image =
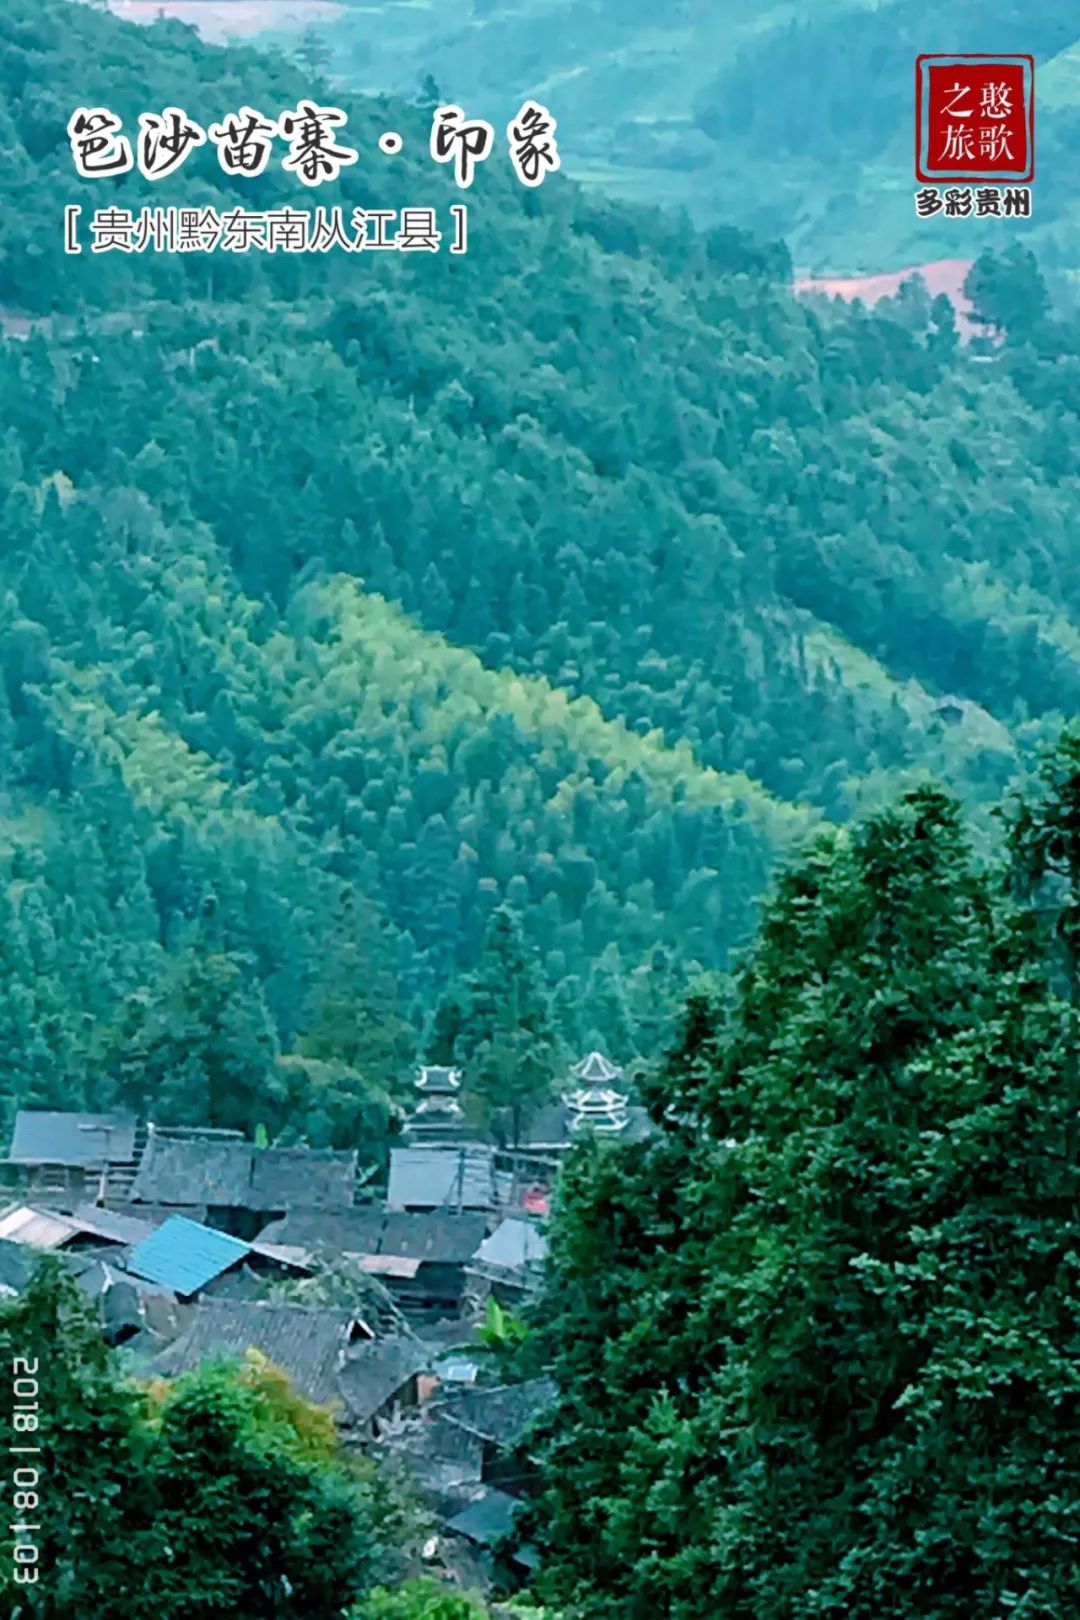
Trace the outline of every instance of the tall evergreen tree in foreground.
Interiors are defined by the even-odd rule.
[[[1080,1500],[1080,1179],[1074,1009],[1051,988],[1037,929],[972,862],[955,804],[925,788],[849,835],[829,833],[779,883],[729,1016],[702,1000],[691,1005],[683,1045],[650,1105],[662,1130],[656,1143],[615,1154],[597,1147],[576,1157],[555,1234],[548,1331],[565,1400],[547,1441],[546,1487],[537,1522],[548,1592],[588,1617],[882,1620],[881,1616],[1060,1616],[1080,1610],[1075,1504]]]

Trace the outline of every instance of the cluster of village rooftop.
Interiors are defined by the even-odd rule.
[[[159,1127],[133,1116],[29,1111],[18,1112],[7,1157],[0,1165],[0,1297],[19,1293],[29,1278],[35,1251],[56,1251],[101,1313],[103,1331],[136,1375],[173,1377],[202,1363],[257,1352],[286,1371],[303,1396],[334,1408],[345,1443],[392,1450],[404,1460],[445,1532],[429,1543],[429,1555],[463,1581],[489,1578],[516,1505],[535,1482],[525,1443],[530,1426],[555,1397],[546,1378],[512,1386],[491,1382],[478,1329],[491,1300],[511,1310],[538,1284],[547,1250],[543,1224],[559,1156],[582,1130],[633,1140],[649,1128],[643,1114],[616,1085],[621,1071],[594,1051],[573,1070],[574,1086],[511,1151],[469,1140],[459,1097],[463,1076],[453,1068],[424,1066],[416,1080],[417,1100],[398,1147],[390,1148],[386,1194],[378,1198],[358,1168],[358,1152],[254,1145],[238,1131]],[[513,1554],[518,1573],[530,1561],[527,1549]]]

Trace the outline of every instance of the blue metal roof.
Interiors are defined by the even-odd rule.
[[[204,1226],[183,1216],[173,1215],[134,1248],[127,1262],[127,1268],[136,1275],[165,1286],[182,1296],[191,1296],[250,1252],[250,1245],[236,1238]]]

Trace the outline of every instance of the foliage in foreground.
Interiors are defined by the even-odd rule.
[[[1007,900],[1000,874],[975,868],[956,805],[927,788],[848,835],[828,835],[781,881],[729,1016],[702,999],[690,1006],[684,1042],[652,1104],[660,1141],[625,1153],[582,1152],[567,1183],[554,1236],[548,1334],[565,1400],[546,1440],[546,1488],[533,1530],[547,1562],[542,1589],[595,1620],[699,1620],[703,1614],[770,1620],[921,1615],[956,1620],[1005,1612],[1051,1620],[1080,1606],[1075,1504],[1080,1498],[1080,1177],[1076,1015],[1038,915]],[[1056,902],[1067,921],[1076,902],[1077,781],[1054,771],[1013,849],[1035,853],[1033,876],[1045,885],[1047,849],[1057,860]]]
[[[0,1363],[9,1368],[16,1355],[37,1366],[39,1421],[30,1441],[40,1447],[40,1509],[22,1516],[42,1526],[35,1534],[41,1577],[36,1585],[15,1586],[8,1557],[0,1568],[0,1588],[12,1616],[48,1620],[124,1620],[135,1612],[171,1620],[332,1620],[395,1567],[403,1510],[370,1465],[343,1457],[331,1421],[295,1394],[277,1371],[254,1357],[237,1369],[207,1366],[170,1385],[138,1389],[122,1379],[77,1284],[53,1257],[44,1258],[23,1297],[0,1308]]]
[[[488,1607],[479,1594],[450,1591],[433,1578],[407,1582],[394,1591],[379,1587],[356,1611],[350,1620],[561,1620],[552,1609],[538,1607],[527,1598]]]

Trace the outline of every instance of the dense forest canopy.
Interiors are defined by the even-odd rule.
[[[988,327],[1007,339],[978,365],[958,342],[949,306],[911,289],[875,313],[796,301],[784,252],[726,228],[697,236],[679,216],[624,212],[556,177],[530,191],[493,155],[469,192],[473,244],[466,255],[63,254],[62,205],[164,204],[300,206],[299,185],[275,165],[260,179],[227,178],[201,149],[169,179],[80,180],[64,129],[76,104],[111,107],[133,131],[140,110],[177,103],[205,125],[242,102],[277,113],[311,87],[295,64],[206,46],[179,23],[138,31],[83,7],[15,1],[0,23],[10,149],[0,299],[33,330],[3,344],[3,833],[8,1101],[104,1103],[129,1093],[132,1050],[173,1074],[168,1109],[187,1119],[245,1074],[226,1111],[338,1142],[382,1111],[443,998],[467,998],[493,912],[516,913],[553,1026],[552,1073],[588,1038],[624,1059],[655,1054],[689,975],[723,968],[748,937],[771,864],[822,816],[842,820],[921,769],[935,770],[977,808],[994,796],[1075,703],[1080,679],[1080,581],[1071,538],[1078,472],[1070,402],[1080,327],[1046,310],[1038,269],[1022,251],[980,264],[974,287]],[[345,208],[461,197],[425,149],[430,108],[352,100],[348,130],[364,157],[323,192]],[[327,963],[367,959],[363,1004],[344,1012]],[[181,1084],[169,1051],[186,1019],[201,1029]],[[382,158],[376,136],[389,120],[407,135],[402,156]]]
[[[324,62],[346,90],[412,93],[425,78],[483,116],[508,116],[525,96],[540,97],[557,117],[567,173],[608,195],[642,202],[679,202],[703,226],[736,221],[759,234],[784,236],[797,265],[812,274],[871,274],[994,248],[1001,241],[997,221],[917,218],[913,204],[914,59],[922,52],[1026,52],[1036,60],[1038,173],[1032,217],[1016,227],[1054,265],[1075,266],[1080,233],[1071,163],[1078,127],[1076,12],[1065,0],[1047,0],[1035,10],[1011,0],[951,0],[945,32],[933,0],[820,0],[796,5],[748,0],[668,0],[660,7],[627,0],[442,0],[437,8],[345,3],[335,14],[310,23],[302,40],[266,7],[261,14],[275,41],[304,60]]]
[[[1080,1203],[1080,1097],[1076,1061],[1077,737],[1075,728],[1047,772],[1046,791],[1011,816],[1011,866],[982,869],[973,859],[957,805],[935,789],[919,789],[852,832],[826,833],[781,880],[731,1004],[696,997],[670,1068],[652,1094],[658,1137],[623,1154],[581,1151],[570,1163],[557,1222],[546,1328],[549,1352],[566,1397],[548,1431],[544,1488],[532,1525],[545,1551],[542,1588],[591,1620],[749,1616],[956,1617],[1013,1610],[1049,1620],[1075,1609],[1080,1587],[1072,1530],[1076,1492],[1080,1302],[1075,1261]],[[1044,903],[1018,906],[1009,891]]]
[[[111,108],[134,133],[140,112],[177,107],[199,122],[341,99],[360,160],[317,194],[331,208],[450,207],[464,195],[428,154],[433,87],[409,102],[344,94],[286,55],[212,48],[175,21],[140,30],[64,0],[9,0],[0,17],[0,116],[7,148],[0,253],[0,1004],[3,1128],[18,1107],[128,1109],[161,1124],[243,1132],[253,1142],[358,1149],[362,1190],[372,1195],[418,1060],[463,1067],[467,1129],[511,1142],[590,1048],[604,1048],[646,1114],[640,1134],[572,1147],[553,1193],[547,1287],[521,1318],[500,1309],[477,1339],[502,1376],[552,1375],[557,1399],[529,1441],[536,1598],[501,1612],[544,1620],[657,1620],[1016,1616],[1052,1620],[1077,1611],[1077,1003],[1080,991],[1080,733],[1080,644],[1078,319],[1051,294],[1026,243],[1001,236],[968,277],[977,339],[961,342],[952,306],[913,281],[875,311],[795,298],[789,249],[734,227],[617,205],[557,174],[530,190],[495,153],[470,188],[467,254],[64,253],[64,207],[308,207],[314,200],[275,163],[259,179],[226,174],[202,148],[169,179],[78,177],[66,131],[75,108]],[[421,1577],[412,1502],[263,1360],[147,1380],[110,1349],[65,1262],[47,1260],[0,1302],[0,1352],[39,1361],[53,1514],[43,1545],[53,1577],[28,1609],[43,1620],[105,1620],[137,1610],[176,1620],[476,1620],[499,1609]],[[843,7],[743,52],[745,83],[767,84],[770,48],[828,63],[829,31],[844,30],[872,87],[889,4],[854,25]],[[708,60],[700,129],[723,134],[730,63]],[[273,1285],[354,1306],[355,1272]],[[1031,47],[1050,54],[1063,14],[1051,7]],[[826,119],[806,161],[828,158],[838,130]]]

